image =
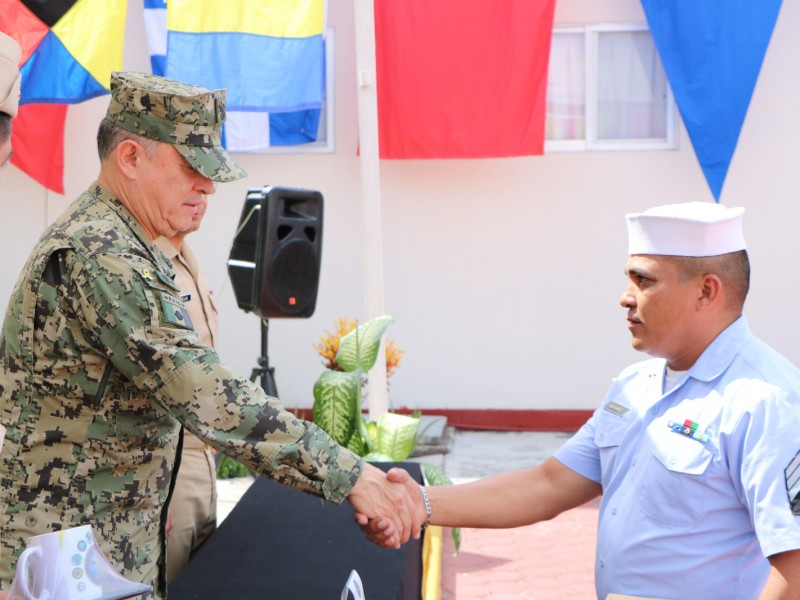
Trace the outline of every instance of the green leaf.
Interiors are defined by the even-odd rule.
[[[364,456],[368,453],[368,449],[367,445],[360,435],[358,431],[355,431],[351,437],[349,442],[347,448],[359,456]]]
[[[441,468],[428,463],[420,463],[425,483],[432,486],[447,485],[453,485],[452,480],[449,479]]]
[[[355,416],[360,407],[360,374],[325,370],[320,376],[314,386],[313,392],[315,400],[312,411],[314,422],[331,436],[340,445],[347,446],[356,428]]]
[[[377,425],[377,451],[391,456],[394,461],[403,461],[410,455],[414,448],[416,441],[416,433],[419,427],[420,419],[406,415],[386,412],[380,416]]]
[[[366,461],[373,462],[397,462],[391,456],[378,452],[371,452],[364,457]]]
[[[377,442],[377,424],[373,421],[367,421],[362,415],[360,418],[360,423],[358,431],[360,435],[363,439],[367,447],[367,453],[370,453],[376,450]]]
[[[337,364],[345,371],[354,371],[360,367],[364,372],[371,370],[375,364],[380,346],[381,338],[390,324],[394,321],[393,317],[385,315],[371,320],[352,331],[340,339],[340,345],[336,357]]]
[[[378,431],[377,424],[373,420],[366,424],[369,438],[373,445],[377,444],[378,438]]]
[[[224,455],[218,468],[217,475],[218,479],[224,479],[242,477],[250,475],[248,468],[234,459]]]
[[[420,463],[421,468],[424,480],[427,485],[435,486],[442,485],[452,485],[453,483],[445,474],[443,470],[437,466],[426,463]],[[454,556],[457,556],[460,550],[461,540],[461,528],[452,528],[451,533],[455,549]]]
[[[454,548],[455,550],[453,556],[458,556],[460,550],[461,540],[461,532],[462,534],[461,528],[452,528],[451,533],[454,544]]]

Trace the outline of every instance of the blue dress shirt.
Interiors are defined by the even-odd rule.
[[[603,486],[595,567],[597,595],[602,600],[611,592],[671,599],[695,598],[728,600],[757,598],[768,577],[769,563],[765,556],[800,548],[800,517],[792,512],[787,482],[800,454],[800,369],[752,335],[743,316],[719,335],[691,368],[668,390],[663,390],[665,361],[657,358],[632,365],[620,374],[596,413],[554,456],[567,467]]]

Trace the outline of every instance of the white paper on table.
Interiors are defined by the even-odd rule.
[[[354,600],[365,600],[362,581],[355,569],[352,569],[341,595],[341,600],[348,600],[349,596],[349,592],[352,592]]]

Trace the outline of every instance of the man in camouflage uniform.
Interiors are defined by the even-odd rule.
[[[91,523],[104,553],[125,577],[154,585],[156,599],[165,595],[165,526],[182,426],[212,446],[285,485],[340,503],[346,497],[357,511],[382,522],[398,546],[421,529],[410,498],[400,485],[388,482],[382,472],[336,444],[318,426],[296,419],[256,385],[237,377],[222,363],[213,349],[200,343],[174,281],[170,262],[152,241],[189,229],[200,198],[213,193],[215,183],[235,180],[245,175],[219,144],[225,113],[224,94],[144,74],[113,73],[109,109],[98,133],[100,176],[43,235],[24,268],[13,293],[0,336],[0,423],[8,429],[0,457],[0,588],[8,590],[27,536]]]

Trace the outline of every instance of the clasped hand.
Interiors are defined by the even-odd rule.
[[[367,462],[361,475],[347,498],[355,511],[355,519],[369,541],[383,548],[398,548],[411,538],[419,539],[426,516],[426,511],[418,485],[405,470],[393,468],[387,474]]]

